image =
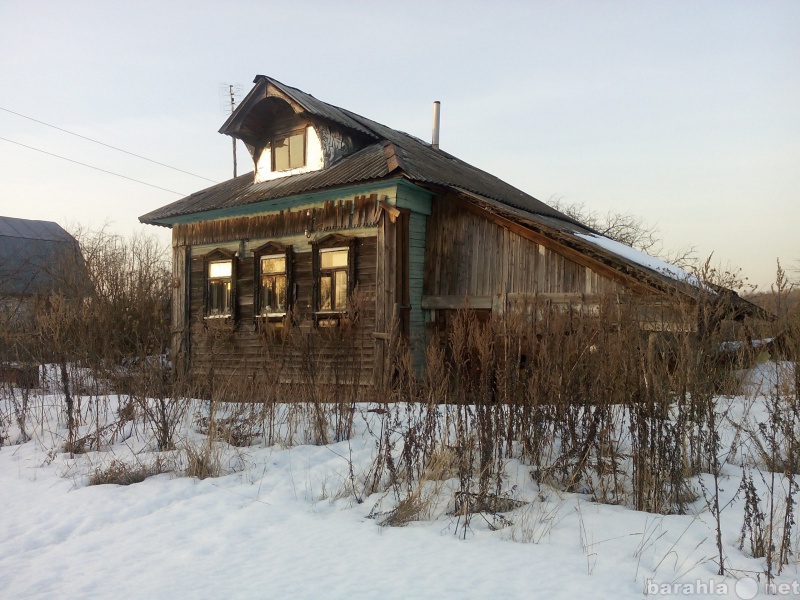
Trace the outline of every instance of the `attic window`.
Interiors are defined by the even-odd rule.
[[[306,128],[273,137],[271,144],[272,171],[284,171],[302,167],[306,165]]]

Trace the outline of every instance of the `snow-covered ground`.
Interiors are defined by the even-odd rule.
[[[185,447],[205,442],[196,428],[199,402],[187,414],[176,451],[156,453],[150,432],[131,423],[121,430],[110,447],[70,457],[62,451],[66,434],[61,399],[48,394],[30,398],[40,425],[27,427],[31,440],[24,443],[11,417],[0,452],[0,598],[604,598],[687,597],[752,598],[751,591],[764,595],[764,559],[751,558],[738,544],[744,516],[739,459],[724,466],[720,494],[727,576],[717,576],[715,522],[701,494],[686,515],[662,516],[593,502],[586,496],[537,487],[525,466],[511,459],[506,468],[508,493],[525,505],[498,515],[473,515],[468,527],[447,509],[457,482],[449,479],[439,484],[442,501],[427,518],[398,528],[380,525],[394,498],[387,490],[360,499],[352,493],[352,481],[362,481],[376,454],[374,433],[368,426],[378,415],[358,406],[353,439],[323,446],[305,444],[235,447],[220,442],[213,444],[224,474],[202,480],[165,472],[131,485],[87,485],[91,475],[116,460],[150,465],[157,456],[178,471],[185,466]],[[720,398],[720,409],[732,422],[757,424],[765,418],[764,398]],[[776,581],[779,597],[800,598],[797,554]],[[95,407],[83,400],[84,433],[97,426]],[[112,418],[120,398],[103,399],[100,419]],[[770,476],[753,481],[764,498]],[[742,442],[733,433],[723,437],[723,448]],[[14,414],[5,398],[3,415]],[[800,540],[794,532],[794,551],[800,549]],[[705,475],[704,486],[712,488],[711,476]]]

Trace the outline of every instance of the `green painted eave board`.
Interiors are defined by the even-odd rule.
[[[427,215],[431,215],[431,204],[434,194],[407,181],[403,181],[403,185],[398,185],[396,204],[399,208],[405,208],[420,214]]]

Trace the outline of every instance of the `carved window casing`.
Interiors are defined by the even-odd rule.
[[[340,314],[346,312],[356,283],[356,238],[344,236],[337,234],[332,234],[312,244],[313,251],[312,260],[314,279],[314,311],[319,314]]]
[[[236,287],[237,263],[235,253],[222,249],[216,249],[204,257],[204,274],[205,278],[204,295],[204,314],[206,318],[234,318],[236,311]]]
[[[256,277],[255,286],[255,313],[257,318],[283,318],[290,309],[294,299],[293,262],[292,246],[285,246],[274,242],[270,242],[254,250],[255,270]]]

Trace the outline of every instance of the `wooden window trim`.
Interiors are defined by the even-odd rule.
[[[339,234],[330,234],[312,242],[313,304],[315,323],[330,325],[342,320],[347,314],[351,305],[351,298],[357,282],[356,278],[357,238],[352,236],[346,236]],[[322,273],[320,255],[320,250],[334,250],[337,249],[347,249],[348,253],[347,275],[348,279],[347,288],[347,304],[344,308],[331,310],[321,310],[321,279]]]
[[[224,321],[228,320],[234,324],[236,320],[238,301],[237,294],[238,268],[236,252],[231,251],[221,248],[217,248],[206,254],[203,258],[204,295],[203,302],[204,320]],[[210,297],[210,287],[211,279],[209,275],[210,263],[218,261],[226,261],[231,260],[231,271],[230,312],[227,314],[211,314]]]
[[[256,322],[263,321],[279,321],[284,319],[287,313],[291,311],[296,295],[294,276],[294,254],[292,245],[285,245],[275,242],[268,242],[253,250],[254,264],[254,318]],[[286,294],[286,310],[281,313],[262,314],[261,309],[262,304],[261,291],[261,261],[262,257],[282,254],[285,258]]]

